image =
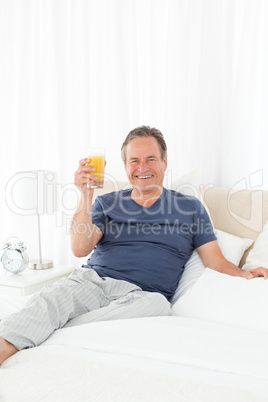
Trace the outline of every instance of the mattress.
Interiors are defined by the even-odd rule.
[[[171,316],[127,319],[107,322],[96,322],[57,330],[39,347],[18,352],[3,363],[0,370],[0,401],[40,401],[148,401],[231,402],[259,402],[268,400],[268,363],[267,333],[191,318]]]

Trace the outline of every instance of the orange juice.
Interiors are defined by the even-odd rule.
[[[104,179],[105,159],[105,155],[95,154],[95,152],[88,153],[88,157],[92,160],[86,165],[89,166],[94,166],[96,170],[93,172],[88,172],[93,174],[99,178],[93,183],[90,183],[89,187],[96,188],[101,188],[103,187]]]

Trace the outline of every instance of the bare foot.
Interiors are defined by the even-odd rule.
[[[13,344],[0,337],[0,365],[9,357],[14,354],[18,351]]]

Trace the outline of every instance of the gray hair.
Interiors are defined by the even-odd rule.
[[[136,138],[145,137],[152,137],[156,139],[160,147],[161,156],[162,160],[163,160],[167,158],[167,146],[163,135],[160,130],[146,126],[142,126],[138,127],[130,131],[121,147],[121,157],[125,165],[126,162],[125,151],[126,146],[130,143],[130,141]]]

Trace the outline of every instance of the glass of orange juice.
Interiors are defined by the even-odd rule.
[[[88,172],[93,174],[99,178],[96,181],[87,183],[87,188],[103,188],[104,182],[105,159],[105,148],[98,147],[92,147],[87,149],[87,157],[91,159],[87,166],[94,166],[96,170],[93,172]]]

